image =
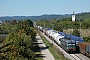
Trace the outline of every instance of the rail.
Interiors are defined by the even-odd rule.
[[[73,58],[75,59],[73,60],[84,60],[78,56],[79,55],[73,54],[68,54]]]

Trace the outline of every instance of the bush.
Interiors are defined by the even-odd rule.
[[[90,37],[83,37],[83,38],[85,42],[89,42],[90,44]]]
[[[80,37],[80,34],[78,30],[76,29],[75,29],[72,34],[76,36]]]

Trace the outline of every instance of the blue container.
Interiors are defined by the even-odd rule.
[[[45,30],[52,30],[49,28],[45,28]]]
[[[66,38],[70,38],[70,40],[72,35],[70,34],[66,34],[65,38],[66,36]]]
[[[80,38],[79,36],[79,42],[84,42],[83,38]]]
[[[62,34],[60,35],[65,36],[67,34],[63,32],[58,32],[58,34]]]
[[[77,36],[73,36],[72,34],[71,39],[74,40],[76,42],[76,46],[78,46],[78,42],[83,42],[85,41],[81,38]]]
[[[77,36],[73,36],[72,34],[71,39],[72,39],[76,41],[84,42],[85,41],[81,38]]]
[[[62,32],[58,32],[58,34],[62,34]]]
[[[49,28],[47,28],[47,30],[52,30]]]
[[[77,46],[78,46],[78,42],[84,42],[83,38],[77,37],[79,36],[75,36],[71,34],[67,34],[63,32],[58,32],[58,34],[62,34],[61,35],[66,37],[66,38],[70,40],[74,40],[76,45]]]

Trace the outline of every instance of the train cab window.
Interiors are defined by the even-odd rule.
[[[76,43],[71,43],[74,44]]]
[[[72,45],[75,45],[75,43],[72,43]]]
[[[67,43],[70,44],[72,43]]]

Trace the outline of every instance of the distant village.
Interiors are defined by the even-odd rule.
[[[4,24],[2,23],[4,22],[0,21],[0,25]]]
[[[11,21],[8,20],[4,21],[0,21],[0,25],[6,24],[4,25],[13,24],[18,24],[19,21],[13,20]]]
[[[11,24],[6,22],[6,21],[0,21],[0,25],[6,24],[5,25]]]

